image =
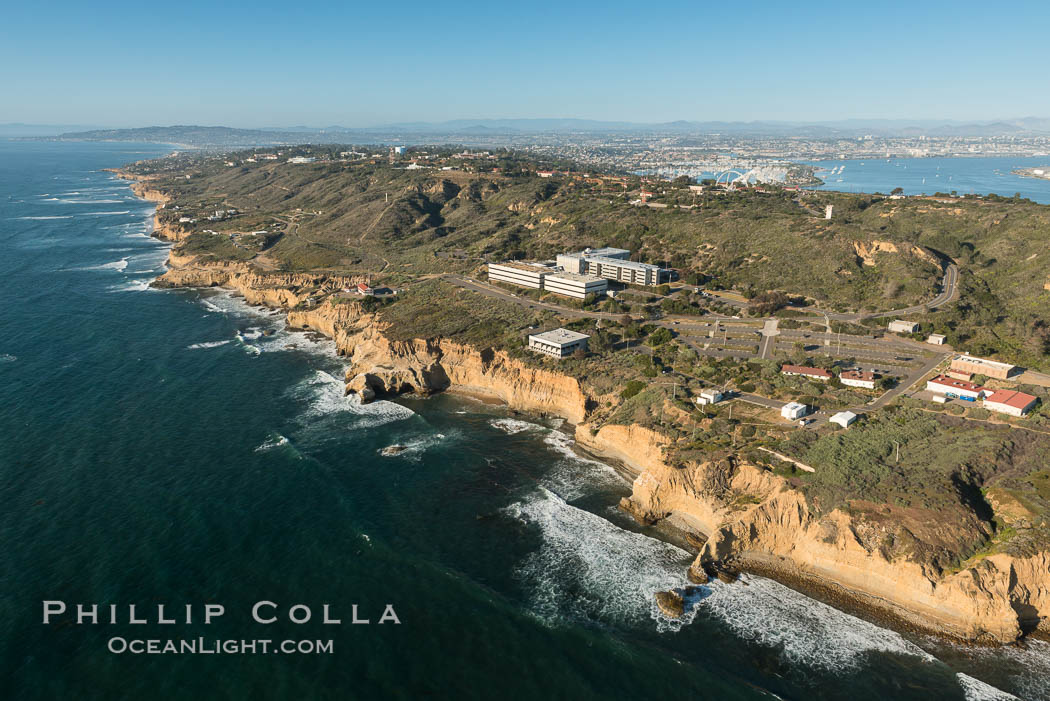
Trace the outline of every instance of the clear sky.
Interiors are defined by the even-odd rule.
[[[308,3],[255,1],[101,2],[6,2],[0,21],[0,122],[67,123],[131,126],[183,123],[241,126],[366,126],[397,121],[437,121],[460,118],[563,117],[636,121],[705,120],[834,120],[852,118],[962,119],[971,120],[1050,115],[1050,3],[1023,1],[1008,3],[928,0],[892,1],[676,2],[414,1]]]

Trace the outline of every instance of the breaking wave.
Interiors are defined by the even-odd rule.
[[[197,343],[187,346],[187,349],[191,350],[206,349],[218,347],[231,343],[233,340],[225,340],[221,341],[217,341]]]
[[[357,395],[345,395],[345,384],[343,380],[323,370],[318,370],[311,376],[293,388],[293,395],[308,402],[307,408],[303,415],[304,419],[313,419],[346,413],[354,415],[359,418],[354,423],[355,428],[369,428],[410,418],[416,415],[411,409],[392,402],[379,400],[363,405]]]
[[[546,430],[545,426],[521,420],[509,418],[491,419],[488,424],[510,435],[512,435],[531,430]]]
[[[967,701],[1020,701],[1017,697],[968,675],[961,673],[957,673],[956,678],[963,690]]]
[[[651,615],[655,592],[686,585],[685,571],[692,557],[687,552],[673,545],[620,528],[601,517],[571,505],[552,491],[541,487],[538,491],[505,509],[508,515],[538,529],[544,540],[539,549],[527,556],[516,573],[529,587],[529,608],[532,613],[550,624],[584,619],[607,623],[630,621],[641,622]]]

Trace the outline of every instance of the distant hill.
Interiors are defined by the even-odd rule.
[[[302,126],[243,129],[220,126],[181,125],[118,129],[69,130],[62,133],[27,131],[16,135],[35,135],[62,140],[159,142],[198,147],[236,148],[285,144],[315,143],[320,144],[344,143],[425,142],[430,143],[470,141],[470,137],[526,136],[530,134],[612,134],[619,133],[768,135],[772,136],[845,137],[869,134],[881,136],[989,136],[1028,133],[1050,133],[1050,119],[1030,118],[974,123],[945,120],[848,120],[809,123],[782,121],[682,121],[644,123],[566,118],[520,119],[467,119],[438,122],[406,122],[360,128],[329,126],[322,128]],[[6,125],[12,128],[30,128],[26,125]]]

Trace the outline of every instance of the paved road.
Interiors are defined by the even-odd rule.
[[[959,276],[958,267],[953,263],[947,266],[941,285],[942,289],[940,293],[927,303],[912,306],[904,308],[885,311],[862,313],[851,313],[824,312],[820,310],[811,310],[817,313],[825,314],[829,318],[834,320],[854,322],[870,318],[882,318],[892,316],[903,316],[924,312],[928,309],[940,307],[958,297],[958,284]]]
[[[762,339],[759,350],[759,357],[765,359],[769,358],[772,350],[775,346],[775,337],[779,335],[778,326],[778,320],[774,318],[766,320],[764,325],[761,331]]]

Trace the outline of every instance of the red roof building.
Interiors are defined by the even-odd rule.
[[[872,372],[853,370],[848,370],[840,373],[840,379],[843,385],[861,387],[871,389],[875,389],[875,374]]]
[[[926,389],[934,393],[974,400],[979,398],[987,391],[983,388],[973,383],[949,377],[945,375],[940,375],[927,381]]]
[[[818,368],[785,364],[782,367],[781,373],[785,375],[804,376],[823,381],[827,381],[831,379],[832,375],[829,371]]]
[[[1034,407],[1038,400],[1035,396],[1012,390],[996,390],[984,398],[984,407],[998,412],[1020,417],[1025,415]]]

